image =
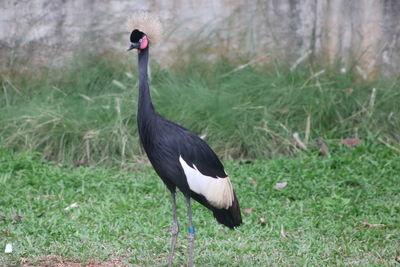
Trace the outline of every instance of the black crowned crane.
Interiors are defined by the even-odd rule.
[[[162,117],[155,111],[151,99],[148,82],[148,69],[149,49],[150,45],[155,43],[161,32],[161,24],[157,17],[147,13],[137,13],[129,23],[131,32],[130,39],[131,44],[128,50],[137,49],[139,72],[139,94],[137,120],[140,139],[142,145],[153,167],[171,193],[172,207],[172,232],[171,245],[168,265],[172,266],[174,251],[179,230],[176,211],[176,187],[182,192],[186,199],[189,222],[189,232],[188,236],[189,246],[189,259],[188,266],[193,266],[194,244],[195,231],[192,221],[191,198],[195,200],[213,212],[215,219],[220,223],[232,229],[240,225],[242,221],[239,205],[229,177],[226,173],[222,164],[216,155],[206,142],[190,131]]]

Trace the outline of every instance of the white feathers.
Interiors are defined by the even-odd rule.
[[[154,44],[158,42],[162,35],[162,25],[160,20],[158,16],[152,13],[146,12],[137,12],[129,19],[128,24],[129,30],[132,31],[136,29],[146,34],[149,40],[152,44]]]
[[[187,179],[190,189],[198,194],[204,196],[211,205],[217,208],[221,208],[228,209],[232,204],[234,199],[234,195],[232,185],[230,181],[229,177],[221,178],[214,178],[203,174],[193,165],[194,168],[190,167],[180,155],[179,159]]]

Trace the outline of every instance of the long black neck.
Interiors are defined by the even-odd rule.
[[[140,115],[149,114],[153,114],[154,112],[154,108],[151,99],[148,82],[148,63],[149,53],[149,49],[148,47],[145,49],[141,50],[139,54],[138,55],[139,77],[139,93],[138,112],[138,116]]]
[[[141,142],[147,154],[149,145],[153,136],[155,132],[154,126],[156,125],[155,120],[157,118],[157,114],[154,109],[151,99],[148,82],[148,69],[149,47],[140,51],[138,55],[139,75],[139,97],[138,104],[137,121],[139,134]]]

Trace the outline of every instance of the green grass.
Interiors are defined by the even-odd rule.
[[[381,78],[375,81],[358,81],[351,69],[344,74],[338,72],[339,66],[327,68],[304,64],[292,72],[281,64],[275,64],[267,60],[244,66],[248,61],[241,59],[236,61],[220,58],[209,63],[196,57],[187,61],[176,58],[175,66],[167,70],[152,62],[150,83],[155,106],[162,115],[205,137],[219,155],[226,159],[235,158],[269,158],[285,155],[293,156],[298,150],[293,142],[292,134],[297,131],[304,142],[313,145],[316,138],[335,139],[351,137],[373,140],[379,139],[396,146],[400,139],[400,94],[398,78],[390,79]],[[137,90],[136,55],[127,53],[122,55],[90,56],[77,57],[66,66],[56,69],[34,69],[24,72],[10,70],[1,74],[2,86],[0,93],[0,136],[6,147],[24,151],[28,149],[41,152],[46,159],[69,164],[79,162],[92,165],[126,166],[127,160],[135,158],[141,160],[136,128],[136,112]],[[375,98],[372,93],[372,87],[377,89]]]
[[[277,158],[272,160],[230,161],[226,163],[226,168],[231,177],[239,198],[242,210],[251,208],[252,212],[243,214],[244,225],[233,231],[218,225],[209,212],[195,202],[193,209],[195,226],[197,230],[195,262],[197,266],[290,266],[306,265],[345,266],[383,266],[396,265],[400,252],[399,236],[400,232],[400,154],[382,145],[374,145],[364,141],[361,145],[350,149],[329,142],[332,156],[328,158],[321,158],[313,151],[294,158]],[[40,265],[42,259],[52,255],[68,261],[86,263],[94,259],[99,262],[112,258],[119,258],[121,263],[140,266],[164,266],[168,257],[171,210],[168,193],[161,181],[150,167],[145,165],[133,172],[99,168],[75,168],[59,167],[39,159],[39,155],[0,150],[0,266],[20,265],[23,261]],[[176,254],[175,266],[185,265],[187,252],[186,230],[188,226],[183,196],[178,196],[178,216],[181,228]],[[13,243],[14,251],[10,254],[3,253],[6,243]],[[273,189],[276,183],[285,181],[289,184],[282,190]],[[73,203],[78,203],[78,207],[64,210]],[[13,219],[14,214],[22,216],[21,220]],[[265,226],[259,223],[260,217],[265,219]]]

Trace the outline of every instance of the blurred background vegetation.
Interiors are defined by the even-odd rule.
[[[151,75],[151,89],[155,106],[162,115],[190,129],[204,138],[223,159],[238,158],[248,159],[292,156],[302,149],[293,136],[297,134],[307,149],[318,149],[316,140],[337,144],[341,139],[352,137],[382,143],[399,151],[400,131],[400,97],[398,67],[400,29],[393,23],[399,19],[400,4],[396,1],[360,1],[356,4],[342,1],[256,1],[251,5],[241,1],[229,4],[218,1],[212,2],[184,3],[177,15],[173,0],[167,3],[138,1],[106,1],[98,5],[83,1],[41,1],[11,1],[4,4],[3,34],[1,38],[0,142],[9,149],[40,151],[46,159],[64,164],[132,167],[143,159],[137,136],[136,123],[137,76],[136,54],[124,52],[128,42],[129,31],[125,26],[126,19],[139,7],[159,13],[166,26],[163,42],[152,50]]]

